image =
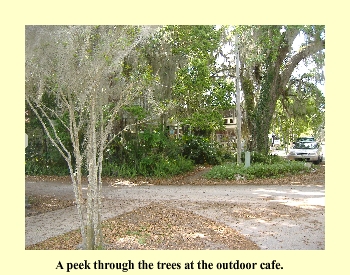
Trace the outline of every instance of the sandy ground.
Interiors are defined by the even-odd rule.
[[[137,185],[127,181],[119,181],[103,187],[103,202],[102,213],[103,219],[111,218],[155,202],[159,202],[178,209],[194,212],[199,215],[225,224],[241,233],[257,244],[261,249],[270,250],[320,250],[325,249],[325,189],[324,182],[308,184],[307,182],[283,185],[255,184],[254,183],[234,185],[201,185],[199,180],[196,185],[153,185],[149,184]],[[76,206],[71,206],[66,208],[26,217],[25,224],[25,245],[35,244],[54,236],[80,228],[76,214]],[[67,200],[74,200],[72,187],[69,183],[56,181],[50,182],[40,181],[36,182],[26,179],[26,196],[35,195],[48,195]]]

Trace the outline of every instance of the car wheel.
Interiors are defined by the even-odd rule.
[[[312,163],[316,164],[320,164],[321,160],[320,161],[320,157],[318,157],[318,160]]]

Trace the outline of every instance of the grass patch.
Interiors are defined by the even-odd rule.
[[[147,233],[147,229],[143,227],[140,228],[142,229],[136,230],[128,230],[126,231],[126,235],[133,236],[137,238],[140,245],[146,244],[148,239],[149,239],[150,235],[150,234]]]
[[[265,178],[276,178],[308,171],[311,169],[306,167],[304,162],[282,161],[275,163],[271,164],[259,163],[253,164],[249,167],[245,167],[244,165],[238,165],[233,163],[229,163],[213,167],[210,171],[205,174],[204,177],[211,179],[234,180],[243,177],[248,180],[252,179]]]

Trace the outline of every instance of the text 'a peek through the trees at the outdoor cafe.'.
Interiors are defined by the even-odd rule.
[[[158,261],[155,263],[141,260],[136,263],[130,260],[123,262],[105,262],[98,260],[91,262],[85,260],[81,262],[68,262],[64,264],[60,260],[57,264],[56,269],[60,269],[69,272],[76,270],[88,270],[92,269],[97,270],[118,270],[125,272],[136,269],[141,270],[151,270],[155,269],[162,270],[182,270],[180,269],[189,270],[237,270],[270,270],[268,269],[279,270],[283,269],[280,263],[275,260],[260,263],[254,262],[243,262],[238,260],[226,262],[217,262],[215,263],[202,260],[196,261],[191,261],[182,263],[178,262],[166,262]]]

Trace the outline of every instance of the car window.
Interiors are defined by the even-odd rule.
[[[315,139],[312,137],[309,138],[305,137],[301,137],[303,138],[299,138],[298,137],[297,142],[302,142],[300,141],[307,142],[315,142]]]
[[[316,149],[318,148],[318,144],[314,142],[307,142],[303,141],[301,142],[297,142],[294,147],[296,149]]]

